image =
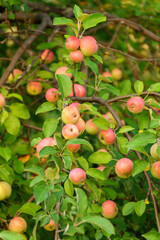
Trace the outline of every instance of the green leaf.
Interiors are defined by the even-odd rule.
[[[90,216],[86,216],[85,218],[82,218],[82,221],[84,221],[96,226],[108,233],[109,237],[110,236],[113,234],[115,234],[114,226],[112,224],[108,219],[98,216],[94,215],[95,216],[91,215],[88,215]]]
[[[42,78],[45,79],[53,79],[53,74],[51,72],[44,70],[40,70],[36,72],[36,77]]]
[[[124,137],[117,137],[117,141],[121,152],[123,154],[127,154],[128,139]]]
[[[45,137],[49,137],[56,131],[58,123],[59,123],[59,120],[58,119],[50,118],[52,119],[48,119],[44,122],[43,126],[42,130],[43,128],[44,135]]]
[[[118,133],[125,133],[133,130],[134,128],[130,126],[123,126],[125,127],[121,127]]]
[[[150,143],[155,143],[156,141],[156,136],[155,134],[148,131],[144,131],[144,132],[136,134],[129,142],[128,145],[128,151],[136,146],[145,146]]]
[[[105,188],[107,187],[103,188],[102,187],[102,191],[104,191],[106,195],[109,199],[115,200],[117,195],[116,191],[111,188]]]
[[[141,81],[137,80],[134,85],[134,88],[137,94],[140,95],[141,95],[142,91],[143,93],[144,87],[144,83]]]
[[[78,20],[80,15],[82,14],[82,10],[75,4],[73,10],[73,12],[77,20]]]
[[[135,211],[136,213],[139,217],[142,216],[146,209],[146,205],[144,200],[142,200],[135,203]]]
[[[66,145],[73,144],[82,144],[87,145],[93,152],[93,147],[92,146],[87,140],[83,139],[77,139],[79,138],[75,139],[74,139],[67,141]]]
[[[148,90],[149,94],[151,92],[160,92],[160,83],[156,83],[152,85],[151,85],[150,89]]]
[[[88,205],[87,197],[85,193],[82,189],[78,188],[76,188],[75,191],[76,191],[77,199],[77,209],[78,217],[83,217],[86,213]]]
[[[86,66],[87,64],[95,74],[96,75],[100,74],[99,73],[99,70],[97,64],[94,62],[90,60],[86,60],[84,61]]]
[[[51,111],[55,109],[57,107],[51,102],[45,102],[41,104],[36,111],[35,115],[36,113],[36,115],[40,113],[43,113]]]
[[[12,93],[8,95],[7,98],[13,98],[11,97],[16,98],[22,102],[23,100],[22,96],[20,94],[16,93]]]
[[[34,194],[37,205],[38,204],[42,202],[47,199],[48,195],[50,190],[53,189],[53,185],[46,185],[46,183],[42,182],[41,182],[37,184],[34,189]]]
[[[93,183],[94,182],[88,179],[86,179],[85,182],[89,188],[90,189],[92,190],[95,196],[95,200],[100,200],[100,195],[101,195],[99,190],[95,184]]]
[[[31,144],[32,147],[38,144],[41,140],[41,138],[39,137],[32,139]]]
[[[120,90],[117,88],[109,84],[105,83],[105,87],[112,93],[118,96],[119,94],[120,96]]]
[[[5,240],[10,240],[12,239],[15,240],[13,239],[18,240],[25,240],[25,237],[18,233],[17,233],[10,231],[3,231],[1,232],[0,233],[0,238],[3,238]]]
[[[5,121],[4,124],[7,131],[9,133],[13,135],[18,135],[20,128],[20,122],[18,118],[14,115],[11,113],[10,114],[9,112],[8,117]]]
[[[144,172],[144,170],[149,164],[147,161],[143,160],[136,160],[138,161],[134,161],[133,169],[132,174],[133,177],[138,174],[142,172],[143,170]]]
[[[89,156],[88,161],[92,163],[99,164],[105,164],[109,163],[112,159],[112,157],[109,153],[97,151],[98,152],[95,152]]]
[[[41,175],[43,178],[46,177],[44,171],[44,169],[39,166],[35,165],[30,165],[26,167],[25,167],[24,171],[30,172],[38,175]]]
[[[85,30],[90,28],[94,27],[99,23],[106,21],[106,16],[102,15],[104,14],[99,13],[95,13],[90,15],[83,21],[83,26]]]
[[[55,17],[53,23],[53,25],[67,25],[72,27],[76,27],[75,23],[70,19],[68,19],[64,17]]]
[[[142,235],[142,237],[143,237],[148,240],[159,240],[160,238],[160,233],[156,232],[158,231],[152,230],[151,231],[147,233]]]
[[[41,209],[41,206],[38,206],[38,205],[34,203],[28,202],[29,203],[25,203],[20,209],[19,208],[17,212],[28,214],[32,216],[35,216],[36,212]]]
[[[148,129],[150,121],[150,119],[149,115],[147,111],[144,111],[142,112],[138,114],[137,113],[135,117],[138,121],[138,123],[139,129],[143,130],[144,129]]]
[[[28,109],[24,104],[20,103],[13,103],[10,107],[12,113],[17,117],[23,119],[28,119],[30,118],[30,114]]]
[[[24,170],[24,164],[20,161],[16,159],[14,159],[14,171],[18,174],[22,174]]]
[[[74,192],[74,190],[72,182],[68,179],[67,179],[64,184],[64,189],[66,193],[72,197]]]
[[[106,130],[108,130],[108,128],[110,125],[110,123],[104,118],[95,118],[91,121],[94,123],[101,129]]]
[[[7,161],[11,158],[12,154],[11,149],[7,147],[0,147],[0,156],[1,156]]]
[[[3,108],[2,112],[0,116],[0,120],[1,124],[4,124],[5,121],[8,117],[9,113]]]
[[[93,57],[99,61],[99,62],[103,64],[103,60],[101,56],[94,54]]]
[[[63,74],[57,74],[56,76],[58,80],[58,83],[62,97],[64,98],[68,96],[69,96],[70,92],[71,94],[72,88],[72,83],[71,79],[67,76]]]
[[[42,157],[48,155],[55,154],[56,152],[56,151],[53,146],[45,146],[45,147],[41,149],[39,153],[39,157]]]
[[[95,168],[90,168],[90,169],[86,171],[86,174],[94,178],[100,179],[101,180],[105,180],[106,178],[103,172]]]
[[[126,203],[123,207],[122,212],[123,216],[126,216],[130,214],[134,211],[135,203],[136,202],[128,202],[130,203]]]
[[[77,160],[82,168],[86,171],[89,169],[89,165],[87,161],[84,157],[80,156],[82,157],[77,158]]]
[[[5,164],[1,164],[3,165],[0,165],[0,176],[1,180],[3,180],[9,183],[10,184],[12,184],[13,180],[14,182],[15,176],[13,169],[9,166]]]
[[[38,50],[43,50],[53,48],[58,45],[57,44],[56,42],[43,42],[45,43],[40,43],[37,47]],[[53,75],[52,76],[53,78]]]

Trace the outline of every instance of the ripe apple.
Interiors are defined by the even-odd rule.
[[[118,209],[115,202],[110,200],[105,201],[102,205],[102,214],[105,218],[110,219],[114,218],[118,213]]]
[[[97,151],[101,152],[105,152],[107,153],[109,152],[105,149],[100,149]]]
[[[142,112],[143,108],[144,110],[145,104],[144,100],[140,97],[134,97],[130,98],[127,102],[127,107],[130,112],[134,113],[138,113]]]
[[[76,63],[79,63],[83,61],[84,57],[84,56],[81,51],[77,50],[76,51],[70,52],[69,56],[72,61]]]
[[[74,84],[74,88],[75,94],[77,97],[84,97],[86,94],[86,90],[82,85],[78,84]],[[71,98],[73,95],[73,89],[69,95]]]
[[[97,50],[98,50],[98,46],[95,39],[91,36],[87,36],[83,37],[80,41],[80,48],[82,52],[85,56],[91,56],[95,54],[96,54]]]
[[[46,225],[44,225],[45,230],[50,231],[54,231],[56,228],[56,226],[53,220],[51,219],[49,223]]]
[[[62,134],[65,139],[72,139],[77,138],[79,134],[79,130],[78,129],[75,125],[71,124],[69,124],[65,125],[62,129]]]
[[[14,82],[14,78],[19,76],[22,75],[22,71],[19,69],[14,69],[12,73],[11,72],[8,78],[8,82],[10,83],[13,83]]]
[[[118,125],[118,124],[116,120],[110,112],[107,112],[106,115],[108,117],[108,121],[112,124],[116,126]]]
[[[85,125],[86,125],[84,120],[81,118],[79,118],[78,122],[75,124],[77,127],[80,133],[83,133],[85,129]]]
[[[78,110],[78,106],[81,104],[77,102],[75,102],[71,104],[68,106],[72,106],[77,108]]]
[[[91,119],[87,121],[86,124],[86,129],[87,133],[89,133],[91,135],[96,135],[99,131],[99,129],[97,125],[92,122],[92,119]]]
[[[75,153],[79,151],[81,146],[81,144],[71,144],[67,145],[68,149],[72,152]]]
[[[160,145],[157,144],[159,143],[154,143],[156,144],[153,144],[150,150],[150,153],[153,158],[157,160],[160,160],[160,156],[158,155],[157,150],[158,146],[160,146]]]
[[[0,201],[2,201],[9,198],[11,196],[12,190],[11,185],[4,181],[1,181],[0,184]]]
[[[5,100],[4,96],[0,93],[0,108],[2,108],[5,104]]]
[[[41,55],[41,60],[45,63],[51,63],[53,61],[54,57],[54,56],[53,52],[48,49],[46,49],[46,51],[45,49]]]
[[[86,174],[84,170],[80,168],[74,168],[74,169],[70,171],[69,176],[69,178],[73,184],[78,185],[84,182],[86,178]]]
[[[27,92],[31,95],[39,95],[42,91],[42,87],[40,82],[37,82],[31,81],[27,84],[26,88]]]
[[[115,171],[117,175],[121,178],[129,178],[131,176],[133,168],[133,163],[130,159],[126,158],[121,158],[123,159],[118,160],[115,166]]]
[[[116,68],[117,69],[113,69],[111,73],[112,75],[112,77],[113,79],[118,81],[119,80],[122,78],[122,71],[120,69]]]
[[[102,171],[107,167],[103,166],[101,166],[97,167],[98,170]]]
[[[151,168],[151,172],[152,176],[158,179],[160,179],[160,161],[156,161],[158,162],[153,163]]]
[[[62,111],[62,121],[66,124],[73,124],[77,123],[80,118],[80,114],[77,108],[69,105],[70,106],[65,107]]]
[[[110,145],[114,143],[116,138],[114,131],[112,129],[108,128],[108,130],[101,130],[99,133],[99,140],[100,140],[102,144],[106,145]]]
[[[24,233],[27,229],[27,224],[24,218],[20,217],[15,217],[10,221],[9,226],[9,230],[13,232],[20,233]]]
[[[57,74],[62,74],[68,76],[70,78],[72,78],[72,73],[66,73],[66,71],[70,68],[66,67],[61,67],[57,69],[55,73],[55,77]]]
[[[55,88],[51,88],[47,90],[45,96],[46,100],[49,102],[56,102],[59,98],[59,94],[56,92],[59,91]]]
[[[111,77],[112,79],[112,77],[111,73],[106,71],[107,72],[103,72],[102,75],[103,76],[109,78],[107,77]],[[108,83],[112,82],[108,79],[104,79],[101,81]]]
[[[74,51],[78,49],[79,48],[80,42],[78,38],[74,36],[72,36],[68,38],[67,39],[65,43],[66,48],[70,51]]]
[[[56,143],[55,139],[51,138],[52,137],[48,137],[43,139],[37,144],[36,151],[37,149],[37,153],[39,153],[41,149],[47,146],[52,146],[56,145]]]

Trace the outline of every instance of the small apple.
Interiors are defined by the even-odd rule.
[[[72,61],[76,63],[79,63],[83,61],[84,57],[84,56],[81,51],[77,50],[76,51],[70,52],[69,56]]]
[[[9,198],[11,196],[12,190],[11,185],[4,181],[1,181],[0,184],[0,201],[2,201]]]
[[[68,76],[70,78],[72,78],[72,73],[66,73],[66,71],[70,68],[66,67],[61,67],[57,69],[55,73],[55,77],[57,74],[62,74]]]
[[[87,133],[89,133],[91,135],[96,135],[99,131],[99,129],[97,125],[92,122],[92,119],[91,119],[87,121],[86,124],[86,129]]]
[[[40,82],[37,82],[31,81],[27,84],[26,88],[27,92],[31,95],[39,95],[42,91],[42,87]]]
[[[51,63],[53,61],[54,57],[54,56],[53,52],[48,49],[46,49],[46,51],[45,49],[41,55],[41,60],[45,63]]]
[[[51,219],[49,223],[46,225],[44,225],[45,230],[50,231],[54,231],[56,228],[56,226],[53,220]]]
[[[111,201],[112,200],[109,200],[105,201],[102,205],[102,214],[105,218],[110,219],[115,218],[118,213],[118,209],[115,202]]]
[[[109,152],[105,149],[100,149],[97,151],[101,152],[105,152],[107,153]]]
[[[19,76],[22,75],[22,71],[19,69],[14,69],[12,73],[11,72],[8,78],[8,82],[10,83],[13,83],[14,82],[14,78]]]
[[[110,145],[114,143],[116,138],[114,131],[112,129],[108,128],[108,130],[100,130],[99,135],[99,139],[102,144],[106,145]]]
[[[0,108],[2,108],[5,104],[5,100],[4,96],[0,93]]]
[[[68,38],[67,39],[65,43],[66,48],[70,51],[74,51],[78,49],[79,48],[80,42],[78,38],[74,36],[72,36]]]
[[[151,172],[152,176],[158,179],[160,179],[160,161],[156,161],[158,162],[153,163],[151,168]]]
[[[85,129],[85,125],[86,125],[84,120],[81,118],[79,118],[78,122],[75,124],[77,127],[79,131],[79,133],[83,133]]]
[[[62,121],[66,124],[73,124],[77,123],[80,118],[80,114],[77,108],[69,105],[70,106],[65,107],[62,111]]]
[[[27,224],[24,218],[20,217],[15,217],[10,221],[9,226],[9,230],[13,232],[19,233],[23,233],[26,232],[27,228]]]
[[[69,178],[74,185],[78,185],[84,182],[86,178],[86,174],[84,170],[80,168],[74,168],[74,169],[70,171],[69,176]]]
[[[75,125],[71,124],[69,124],[65,125],[62,129],[62,134],[65,139],[72,139],[77,138],[79,134],[79,130],[78,129]]]
[[[160,156],[158,155],[157,150],[158,146],[160,146],[160,145],[157,144],[159,143],[154,143],[156,144],[153,144],[150,150],[150,153],[153,158],[157,160],[160,160]]]
[[[113,79],[118,81],[119,80],[122,78],[122,71],[120,69],[116,68],[117,69],[113,69],[111,73]]]
[[[96,54],[97,50],[98,50],[98,46],[95,39],[91,36],[87,36],[83,37],[80,41],[80,48],[82,52],[85,56],[91,56],[95,54]]]
[[[79,151],[81,146],[81,144],[71,144],[67,145],[68,149],[72,152],[75,153]]]
[[[56,92],[59,91],[55,88],[51,88],[47,90],[45,96],[46,100],[49,102],[56,102],[59,98],[59,94]]]
[[[126,158],[121,158],[123,159],[118,160],[115,166],[115,171],[117,175],[121,178],[129,178],[132,174],[133,167],[133,163],[130,159]]]
[[[127,107],[129,111],[136,114],[137,113],[138,113],[142,112],[145,106],[145,104],[144,100],[140,97],[134,97],[130,98],[127,102]]]
[[[111,73],[106,71],[107,72],[103,72],[102,75],[103,76],[107,78],[109,77],[112,78],[112,77]],[[108,83],[112,82],[108,79],[104,79],[101,81]]]

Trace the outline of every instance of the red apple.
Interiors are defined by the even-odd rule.
[[[4,96],[0,93],[0,108],[2,108],[5,104],[5,100]]]
[[[86,95],[86,91],[84,87],[82,85],[78,84],[74,84],[74,88],[75,94],[77,97],[84,97]],[[73,95],[73,89],[69,95],[71,98]]]
[[[62,134],[65,139],[72,139],[77,138],[79,134],[79,130],[78,129],[75,125],[71,124],[69,124],[65,125],[62,129]]]
[[[56,226],[53,220],[51,219],[49,223],[46,225],[44,225],[45,230],[50,231],[54,231],[56,228]]]
[[[99,133],[99,140],[100,140],[102,144],[106,145],[110,145],[114,143],[116,138],[114,131],[112,129],[108,128],[108,130],[101,130]]]
[[[74,51],[78,49],[79,48],[80,42],[78,38],[74,36],[72,36],[68,38],[67,39],[65,43],[66,48],[70,51]]]
[[[78,110],[78,106],[81,104],[77,102],[75,102],[71,104],[68,106],[72,106],[77,108]]]
[[[45,96],[46,100],[49,102],[56,102],[59,98],[59,94],[56,92],[59,91],[55,88],[51,88],[47,90]]]
[[[160,145],[157,144],[159,143],[154,143],[156,144],[153,144],[150,150],[150,153],[153,158],[157,160],[160,160],[160,156],[158,155],[157,150],[158,146],[160,146]]]
[[[37,149],[37,153],[39,153],[41,149],[47,146],[52,146],[56,145],[56,143],[55,139],[51,138],[52,137],[48,137],[43,139],[37,144],[36,151]]]
[[[26,88],[27,92],[31,95],[39,95],[42,91],[42,87],[40,82],[37,82],[31,81],[27,84]]]
[[[72,170],[71,170],[69,174],[69,178],[73,184],[78,185],[84,182],[86,178],[86,174],[84,170],[80,168],[76,168]]]
[[[103,72],[102,75],[103,76],[108,78],[108,77],[112,78],[112,77],[111,73],[106,71],[107,72]],[[104,79],[101,81],[108,83],[112,82],[108,79]]]
[[[122,78],[122,71],[120,69],[116,68],[117,69],[113,69],[111,73],[112,75],[112,77],[113,79],[118,81],[119,80]]]
[[[91,119],[87,121],[86,124],[86,129],[87,133],[89,133],[91,135],[96,135],[99,131],[99,129],[97,125],[92,122],[92,119]]]
[[[85,128],[85,121],[81,118],[79,118],[78,122],[75,124],[77,127],[80,133],[83,132],[84,132]]]
[[[65,107],[62,111],[62,121],[66,124],[73,124],[77,123],[80,118],[80,114],[77,108],[69,105],[70,106]]]
[[[110,219],[115,218],[118,213],[118,209],[115,202],[111,201],[112,200],[109,200],[105,201],[102,205],[102,214],[105,218]]]
[[[143,108],[144,110],[145,104],[144,100],[140,97],[133,97],[129,99],[127,103],[127,107],[130,112],[134,113],[138,113],[142,112]]]
[[[46,49],[46,51],[45,49],[41,55],[41,60],[45,63],[51,63],[53,61],[54,57],[54,56],[53,52],[48,49]]]
[[[151,168],[151,172],[152,176],[158,179],[160,179],[160,161],[156,161],[158,162],[153,163]]]
[[[109,152],[105,149],[100,149],[97,151],[101,152],[105,152],[107,153]]]
[[[76,51],[70,52],[69,56],[72,61],[76,63],[79,63],[83,61],[84,57],[81,51],[77,50]]]
[[[72,152],[75,153],[79,151],[81,146],[81,144],[71,144],[67,145],[68,149]]]
[[[70,78],[72,78],[72,73],[66,73],[66,71],[70,68],[66,67],[61,67],[57,69],[55,73],[55,77],[57,74],[62,74],[68,76]]]
[[[24,218],[20,217],[15,217],[10,221],[9,226],[9,230],[13,232],[20,233],[22,233],[26,231],[27,229],[27,224]]]
[[[11,185],[4,181],[1,181],[0,184],[0,201],[2,201],[9,198],[11,196],[12,190]]]
[[[129,178],[132,174],[133,167],[133,163],[130,159],[126,158],[121,158],[123,159],[118,160],[115,166],[115,171],[117,175],[121,178]]]
[[[91,36],[87,36],[83,37],[80,41],[80,48],[82,52],[85,56],[91,56],[95,54],[96,54],[97,50],[98,50],[98,46],[95,39]]]
[[[107,167],[103,166],[101,166],[97,167],[98,170],[102,171]]]

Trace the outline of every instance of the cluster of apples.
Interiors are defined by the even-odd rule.
[[[112,78],[117,81],[119,81],[122,77],[122,71],[118,68],[116,68],[112,70],[111,73],[108,71],[103,72],[102,75],[103,76],[107,79],[103,79],[103,82],[110,83],[109,79],[106,78]]]

